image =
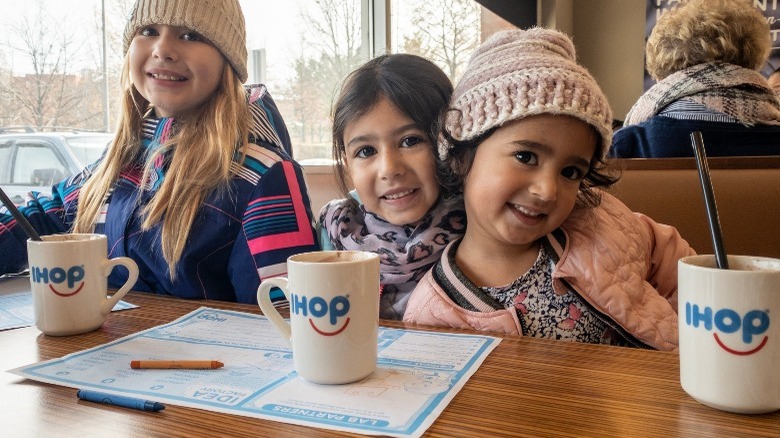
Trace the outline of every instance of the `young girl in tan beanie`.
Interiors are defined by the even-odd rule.
[[[604,157],[610,145],[612,114],[606,98],[589,72],[576,63],[575,49],[568,36],[553,30],[537,28],[500,32],[479,46],[454,92],[450,110],[445,117],[439,155],[449,163],[448,188],[463,193],[468,224],[463,238],[447,245],[439,262],[428,272],[413,292],[403,319],[408,322],[473,329],[544,338],[672,350],[677,347],[677,317],[676,313],[677,259],[694,252],[672,227],[661,225],[644,216],[633,213],[618,200],[596,188],[614,183],[605,169]]]
[[[80,173],[54,186],[51,199],[36,192],[23,211],[40,233],[94,232],[108,235],[109,257],[129,256],[138,264],[140,273],[134,289],[181,297],[256,302],[256,289],[263,278],[286,274],[286,258],[291,254],[318,249],[302,169],[290,158],[290,142],[286,127],[270,95],[262,85],[242,86],[247,77],[245,23],[238,0],[137,0],[125,30],[121,113],[116,135],[103,157]],[[6,213],[0,213],[0,245],[4,252],[0,272],[16,271],[26,263],[25,235]],[[109,278],[109,285],[123,285],[125,274],[115,269]]]

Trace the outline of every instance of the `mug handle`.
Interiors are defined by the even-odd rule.
[[[105,260],[101,263],[102,272],[105,277],[109,275],[115,266],[120,265],[124,266],[128,271],[128,278],[124,285],[109,298],[103,301],[101,305],[101,312],[104,316],[108,315],[120,299],[124,297],[131,289],[135,284],[139,273],[137,265],[133,260],[127,257],[119,257]]]
[[[258,304],[264,314],[273,325],[282,335],[287,344],[292,348],[291,339],[292,336],[290,324],[285,321],[273,305],[270,298],[270,292],[273,287],[278,287],[289,301],[288,284],[288,279],[280,277],[262,281],[257,290],[257,298]]]

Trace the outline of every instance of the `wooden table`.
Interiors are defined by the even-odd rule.
[[[671,353],[513,337],[505,337],[425,434],[432,437],[559,436],[677,437],[780,436],[780,413],[751,416],[726,413],[701,405],[689,397],[680,387],[678,355]],[[78,401],[74,389],[25,380],[9,373],[0,372],[0,437],[152,437],[156,436],[177,437],[211,436],[220,437],[301,436],[314,437],[353,436],[349,434],[170,405],[158,414]],[[125,299],[141,308],[112,313],[101,329],[84,335],[57,338],[43,335],[34,327],[0,332],[0,369],[7,370],[99,345],[173,320],[201,306],[260,313],[256,306],[212,301],[188,301],[132,292]],[[418,329],[422,328],[384,320],[382,325]]]

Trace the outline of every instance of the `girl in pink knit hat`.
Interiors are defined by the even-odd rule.
[[[482,330],[552,339],[672,350],[677,347],[677,259],[694,252],[674,229],[632,212],[617,199],[597,189],[616,182],[605,169],[604,157],[610,145],[612,114],[606,98],[589,72],[577,63],[572,40],[558,31],[535,28],[500,32],[479,46],[454,92],[450,111],[446,114],[439,154],[448,164],[449,173],[444,187],[463,194],[468,224],[464,237],[446,246],[441,258],[414,289],[403,319],[408,322]]]

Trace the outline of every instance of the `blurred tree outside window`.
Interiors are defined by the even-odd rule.
[[[427,58],[436,63],[454,83],[459,79],[471,54],[479,43],[480,29],[480,8],[478,3],[473,0],[393,0],[392,5],[391,25],[392,29],[392,51],[416,54]]]

